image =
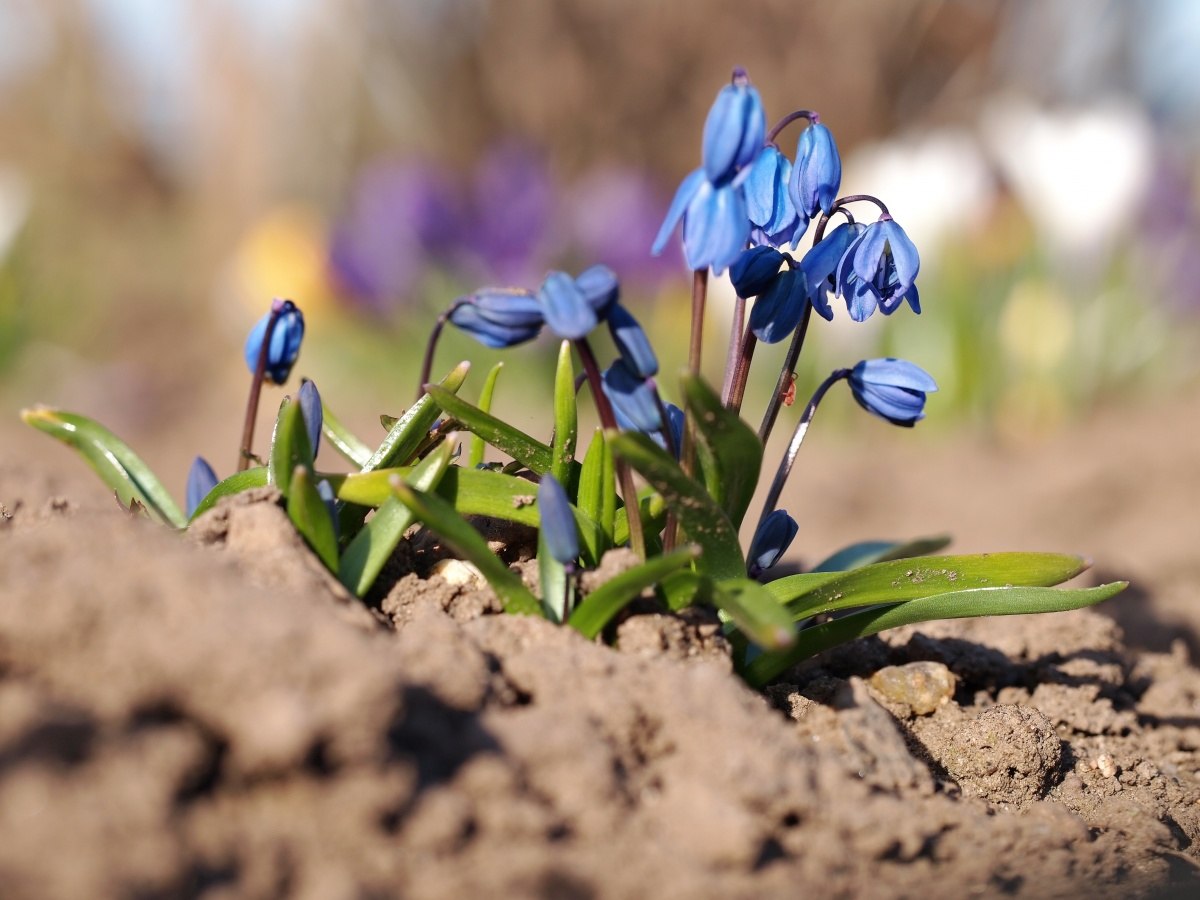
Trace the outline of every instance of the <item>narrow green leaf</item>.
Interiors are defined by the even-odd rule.
[[[698,376],[687,374],[682,380],[685,403],[696,424],[697,452],[708,493],[720,505],[735,527],[740,525],[755,492],[761,468],[763,448],[755,430],[742,420],[739,415],[722,404],[718,395]]]
[[[617,500],[614,465],[603,430],[597,428],[586,454],[579,474],[578,503],[581,512],[598,523],[608,545],[614,545],[614,522],[616,518]],[[627,531],[629,522],[623,520]]]
[[[867,541],[854,544],[841,549],[813,567],[812,572],[841,572],[863,567],[877,562],[928,555],[946,547],[951,541],[950,536],[934,536],[902,542],[880,541]]]
[[[285,397],[280,407],[275,424],[268,461],[268,481],[276,486],[285,498],[289,498],[291,477],[296,466],[303,466],[311,475],[313,463],[312,453],[300,405]]]
[[[713,605],[712,596],[713,582],[710,577],[689,569],[673,573],[661,581],[660,591],[670,610],[675,612],[690,606],[704,604]]]
[[[568,574],[566,566],[554,558],[547,547],[543,530],[539,529],[537,555],[539,574],[539,585],[544,616],[557,624],[564,620],[569,605],[571,586],[571,579]]]
[[[974,555],[929,557],[888,561],[843,573],[819,573],[787,577],[770,582],[764,587],[792,611],[794,618],[804,618],[822,612],[886,602],[909,600],[956,590],[1004,586],[1051,586],[1068,580],[1088,568],[1086,560],[1076,556],[1042,553],[994,553]]]
[[[294,467],[290,481],[287,502],[287,513],[297,530],[321,560],[328,570],[336,575],[338,571],[337,537],[330,511],[318,493],[310,470],[301,464]]]
[[[106,428],[93,420],[80,415],[44,407],[21,410],[21,418],[28,424],[78,451],[106,485],[116,491],[119,501],[126,507],[135,499],[163,522],[177,528],[186,527],[187,519],[150,468],[120,439]]]
[[[428,394],[441,410],[461,422],[464,428],[479,436],[489,444],[518,461],[539,475],[550,471],[553,459],[553,452],[551,447],[456,396],[449,391],[434,385],[428,385]]]
[[[414,512],[418,520],[435,533],[457,554],[478,568],[502,602],[507,612],[540,616],[543,612],[539,602],[516,575],[489,549],[485,540],[450,504],[435,494],[416,490],[400,481],[393,484],[397,498]]]
[[[365,523],[345,549],[340,563],[339,580],[358,597],[365,596],[399,543],[405,532],[416,520],[411,510],[393,495],[389,495],[369,521]],[[425,491],[434,490],[448,469],[453,449],[448,442],[444,443],[409,470],[404,478],[412,487]],[[378,470],[371,475],[390,473],[395,478],[395,470]]]
[[[1129,582],[1116,582],[1088,589],[1065,589],[1046,587],[998,587],[978,588],[935,595],[899,603],[873,607],[800,631],[793,646],[785,653],[770,653],[759,656],[745,668],[744,677],[752,686],[761,687],[794,665],[822,651],[854,639],[904,625],[942,619],[1055,612],[1090,606],[1110,598],[1126,588]]]
[[[409,464],[415,453],[425,441],[439,414],[439,405],[426,393],[395,421],[384,440],[362,467],[362,472]],[[461,362],[440,382],[440,390],[452,397],[462,386],[470,367],[468,362]]]
[[[611,619],[644,590],[685,567],[698,558],[700,552],[698,547],[688,546],[676,550],[669,554],[652,558],[643,563],[612,578],[588,595],[572,613],[569,619],[569,624],[589,639],[599,634]]]
[[[791,646],[797,636],[790,612],[779,601],[758,582],[744,578],[715,580],[712,589],[712,602],[729,616],[732,621],[751,641],[768,650],[780,650]]]
[[[698,564],[699,570],[718,580],[745,577],[746,571],[736,529],[724,511],[712,500],[703,487],[685,474],[674,459],[645,435],[631,432],[609,433],[608,438],[613,453],[627,461],[660,493],[668,509],[674,512],[689,540],[699,545],[703,552]]]
[[[644,487],[638,490],[639,513],[643,524],[649,554],[649,543],[665,526],[667,507],[662,495],[651,487]],[[616,518],[614,509],[614,545],[621,546],[629,541],[628,517],[622,515]]]
[[[268,482],[266,467],[258,466],[236,473],[221,481],[201,500],[190,519],[189,524],[213,507],[220,499],[254,488],[266,486]]]
[[[574,464],[578,427],[574,368],[572,360],[572,343],[565,339],[560,345],[554,387],[554,426],[550,472],[563,486],[569,498],[576,498],[576,485],[572,483],[572,475],[579,470]]]
[[[348,429],[334,413],[322,397],[322,433],[329,442],[342,456],[355,465],[361,468],[371,458],[371,449]]]
[[[480,396],[479,408],[486,413],[490,413],[494,397],[495,389],[499,374],[503,366],[503,362],[497,362],[487,374]],[[485,442],[477,435],[472,434],[469,444],[468,468],[475,469],[483,462],[485,450]]]

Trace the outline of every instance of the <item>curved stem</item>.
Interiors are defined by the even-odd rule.
[[[795,121],[802,118],[806,119],[810,124],[816,124],[820,122],[820,117],[817,112],[803,109],[790,113],[782,118],[775,124],[766,137],[766,144],[773,144],[779,133],[790,124]]]
[[[431,373],[437,344],[441,333],[450,316],[460,304],[456,303],[449,309],[439,315],[430,333],[423,358],[415,400],[419,400],[424,393],[423,386],[430,382]]]
[[[759,437],[765,447],[775,423],[781,406],[795,374],[796,365],[805,340],[812,313],[812,305],[810,301],[806,307],[800,323],[794,334],[780,371],[775,389],[771,396],[758,432]]]
[[[855,202],[869,202],[875,204],[880,210],[882,217],[891,218],[890,213],[886,205],[879,199],[871,195],[861,194],[850,195],[837,199],[834,204],[833,211],[837,211],[841,207],[847,204]]]
[[[787,479],[793,467],[799,450],[819,404],[827,392],[837,381],[847,378],[850,374],[851,369],[838,369],[829,375],[816,390],[805,409],[777,471],[765,501],[758,525],[760,527],[767,516],[775,509]]]
[[[251,383],[250,391],[247,403],[236,471],[240,472],[246,470],[252,457],[252,443],[262,386],[265,376],[270,344],[277,323],[284,308],[284,302],[277,299],[273,300]]]

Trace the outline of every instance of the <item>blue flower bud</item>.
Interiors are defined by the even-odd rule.
[[[850,245],[839,264],[836,277],[837,292],[845,298],[852,318],[856,321],[864,321],[877,307],[889,316],[906,299],[916,314],[920,312],[919,298],[914,283],[920,266],[917,250],[900,226],[886,214],[869,226]]]
[[[703,133],[702,154],[704,170],[709,181],[718,184],[728,180],[741,168],[751,163],[763,145],[766,127],[765,114],[758,91],[751,85],[745,71],[739,68],[734,73],[733,82],[720,90],[706,120]]]
[[[244,345],[244,357],[251,374],[256,372],[260,354],[271,317],[278,311],[266,357],[265,380],[277,384],[285,382],[298,356],[304,332],[304,320],[300,309],[291,301],[274,300],[272,311],[259,320],[251,330]]]
[[[806,281],[802,272],[788,268],[779,273],[763,293],[755,300],[749,319],[749,328],[760,341],[769,344],[778,343],[791,335],[798,326],[808,302]]]
[[[619,299],[619,284],[617,276],[608,266],[598,264],[590,267],[576,277],[575,283],[599,318],[604,318],[609,307]]]
[[[622,358],[632,371],[643,379],[653,377],[658,371],[658,361],[646,334],[634,317],[619,303],[614,303],[609,309],[607,319],[610,332],[614,342]]]
[[[210,465],[203,457],[197,456],[194,460],[189,472],[185,493],[186,497],[185,502],[186,514],[189,519],[203,500],[220,481]]]
[[[794,247],[807,228],[809,219],[807,215],[798,214],[790,196],[789,183],[793,165],[775,146],[767,146],[761,151],[750,169],[744,185],[749,219],[765,242],[777,246],[788,242]]]
[[[675,404],[666,403],[667,425],[670,432],[677,460],[681,459],[683,444],[684,432],[686,424],[686,417],[684,411]]]
[[[770,246],[756,246],[743,251],[730,267],[729,274],[733,286],[738,297],[747,298],[759,296],[774,280],[784,260],[783,254]]]
[[[575,562],[579,555],[579,543],[575,520],[564,487],[548,472],[541,477],[538,489],[538,508],[540,519],[540,534],[550,555],[560,564],[567,565]]]
[[[910,427],[923,418],[927,393],[938,391],[936,383],[930,375],[913,363],[893,357],[860,361],[851,371],[848,381],[855,400],[867,411],[897,425]]]
[[[528,341],[537,336],[544,322],[541,305],[529,290],[505,288],[485,288],[456,301],[449,314],[449,322],[468,333],[485,346],[495,349],[511,347]]]
[[[843,223],[826,235],[809,250],[801,260],[799,267],[805,278],[808,291],[808,298],[818,313],[829,322],[833,320],[833,311],[828,299],[828,292],[835,289],[834,276],[848,249],[865,227],[858,223]]]
[[[574,340],[586,337],[598,323],[597,313],[573,278],[564,272],[552,271],[546,277],[538,293],[538,298],[547,326],[560,338]]]
[[[798,532],[798,524],[785,510],[776,509],[766,516],[757,529],[751,543],[747,556],[748,575],[752,578],[773,567],[787,550]]]
[[[651,434],[661,431],[663,424],[656,391],[652,382],[637,376],[629,367],[623,359],[619,358],[603,373],[602,380],[603,389],[612,406],[617,423],[622,429]]]
[[[317,457],[323,421],[323,408],[320,396],[314,382],[305,380],[298,393],[298,401],[305,424],[307,434],[313,458]]]
[[[795,162],[789,182],[789,194],[796,210],[810,219],[816,216],[819,211],[831,215],[841,180],[841,160],[830,130],[817,120],[801,133],[798,143]]]

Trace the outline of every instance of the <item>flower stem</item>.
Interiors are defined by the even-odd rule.
[[[812,312],[812,304],[808,303],[798,327],[794,334],[780,371],[775,389],[771,396],[758,432],[759,437],[765,447],[775,423],[778,413],[795,373],[795,368],[804,343]]]
[[[708,280],[708,268],[693,270],[691,321],[688,364],[688,370],[691,375],[698,376],[700,372],[704,314],[706,303]],[[685,406],[685,426],[680,457],[680,462],[683,472],[690,477],[695,473],[695,427],[694,416],[690,406]],[[664,547],[675,545],[677,536],[678,524],[673,517],[669,517],[664,535]]]
[[[415,399],[419,401],[424,392],[423,386],[431,381],[430,380],[436,347],[443,329],[457,305],[457,304],[439,315],[430,333],[423,358],[418,384],[418,389]]]
[[[890,213],[886,205],[879,199],[871,195],[860,194],[844,196],[836,200],[831,213],[836,211],[847,204],[855,202],[869,202],[875,204],[880,210],[882,216],[890,218]]]
[[[614,462],[617,477],[620,483],[629,527],[630,545],[640,559],[646,559],[644,532],[641,520],[636,491],[631,470],[625,461],[617,458]],[[583,364],[602,426],[607,430],[616,431],[618,427],[609,399],[603,390],[602,377],[594,355],[586,338],[579,338],[573,342]]]
[[[735,411],[740,411],[748,379],[749,370],[757,343],[757,338],[752,331],[747,330],[743,336],[729,395],[725,405]]]
[[[801,109],[790,113],[782,118],[775,124],[766,137],[766,144],[773,144],[779,133],[791,123],[801,118],[806,119],[812,124],[816,124],[820,122],[820,115],[814,111],[806,110]]]
[[[734,379],[735,372],[739,358],[739,351],[745,326],[746,299],[736,295],[729,343],[727,353],[721,397],[723,405],[728,405]]]
[[[847,378],[851,374],[851,369],[838,369],[829,375],[819,386],[812,396],[798,423],[769,490],[759,521],[759,526],[776,507],[787,479],[794,465],[798,452],[819,404],[827,392],[837,381]]]
[[[272,336],[284,307],[284,301],[276,299],[272,303],[268,321],[264,333],[251,383],[244,421],[243,429],[236,470],[240,472],[246,470],[252,457],[252,449],[253,435]]]

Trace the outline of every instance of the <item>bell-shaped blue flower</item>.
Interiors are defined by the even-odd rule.
[[[755,300],[749,319],[749,327],[758,340],[768,344],[778,343],[791,335],[798,326],[808,303],[806,282],[802,271],[786,268],[778,274],[765,291]]]
[[[793,168],[791,162],[775,146],[766,146],[759,154],[750,168],[744,184],[748,216],[761,243],[779,246],[789,242],[795,248],[807,227],[810,217],[798,213],[790,195],[789,182]]]
[[[277,316],[266,353],[265,380],[277,384],[285,382],[298,356],[304,333],[304,318],[299,308],[290,300],[274,300],[272,310],[258,321],[249,333],[244,346],[244,357],[251,374],[255,373],[270,321],[273,315]]]
[[[784,260],[783,254],[773,247],[760,245],[744,250],[730,267],[729,274],[733,286],[738,296],[747,299],[758,296],[766,290],[774,280]]]
[[[185,495],[185,503],[186,515],[190,519],[199,505],[203,500],[220,481],[211,466],[203,457],[197,456],[194,460],[188,474]]]
[[[853,367],[847,381],[856,401],[869,412],[897,425],[910,427],[923,418],[926,395],[939,389],[932,377],[921,368],[908,361],[892,358],[863,360]]]
[[[917,250],[900,226],[886,214],[861,233],[847,250],[839,265],[836,278],[837,290],[846,300],[851,317],[856,321],[863,321],[878,308],[886,315],[890,315],[906,299],[916,314],[920,312],[919,298],[914,284],[920,265]]]
[[[821,212],[831,215],[841,180],[841,159],[832,135],[828,128],[815,119],[801,134],[798,143],[796,157],[789,183],[789,193],[793,204],[797,211],[811,219]]]
[[[702,146],[703,169],[709,182],[718,184],[728,181],[741,168],[751,163],[763,145],[766,127],[765,114],[759,93],[750,83],[745,70],[739,68],[734,71],[732,82],[720,90],[705,122]]]
[[[538,489],[538,506],[541,536],[550,555],[560,564],[569,565],[575,562],[580,552],[578,535],[574,518],[564,487],[548,472],[541,477]]]
[[[623,358],[618,358],[602,375],[602,387],[612,406],[619,428],[650,434],[661,431],[663,426],[658,397],[653,382],[637,376]]]
[[[717,187],[704,180],[688,206],[683,226],[683,243],[687,265],[694,270],[709,268],[719,275],[735,261],[749,239],[750,227],[742,186],[731,183]]]
[[[748,577],[754,578],[774,566],[790,546],[798,532],[798,523],[784,510],[776,508],[759,525],[752,540],[747,556]]]
[[[829,291],[837,289],[834,278],[840,263],[850,246],[865,227],[858,223],[842,223],[812,247],[801,260],[799,267],[805,278],[809,300],[817,312],[828,321],[832,321],[834,314],[828,298]]]
[[[590,267],[575,278],[576,287],[582,292],[587,302],[601,319],[605,317],[610,306],[619,300],[619,281],[612,269],[602,264],[598,264]]]
[[[531,340],[538,335],[544,322],[542,307],[531,291],[511,288],[485,288],[457,300],[449,313],[449,321],[485,346],[495,349],[511,347]]]
[[[320,396],[314,382],[305,380],[298,393],[298,401],[304,420],[313,458],[317,456],[323,422],[323,408]]]
[[[561,271],[552,271],[546,277],[538,293],[538,298],[546,324],[560,338],[576,340],[586,337],[598,324],[597,312],[589,302],[588,297],[571,276]]]
[[[614,303],[608,308],[607,323],[613,340],[623,360],[635,374],[644,379],[652,377],[657,374],[659,367],[658,361],[647,335],[635,318],[619,303]]]

